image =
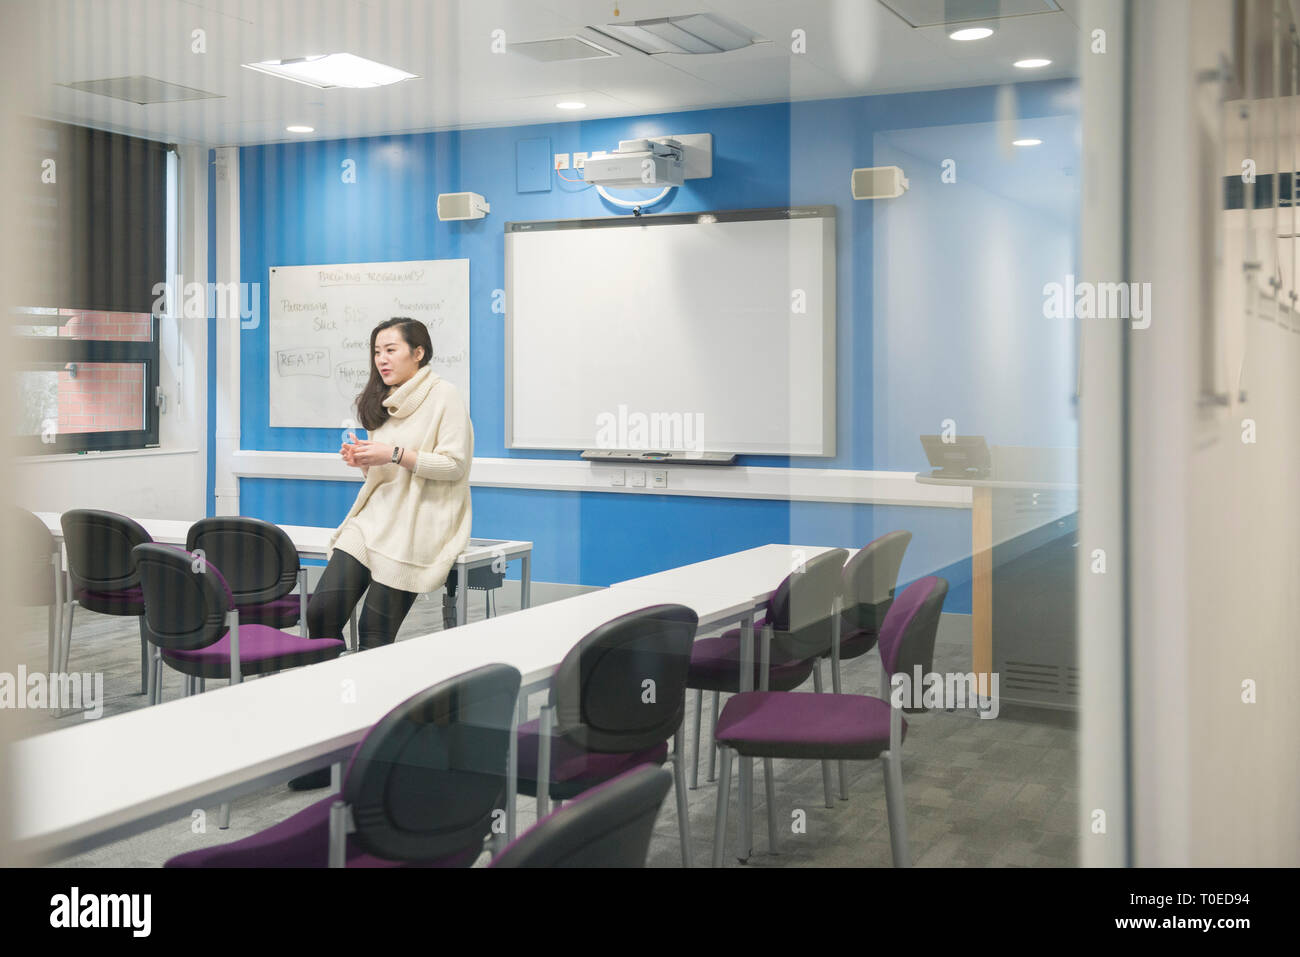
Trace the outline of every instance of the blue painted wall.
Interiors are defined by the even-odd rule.
[[[714,173],[711,179],[689,181],[654,213],[832,203],[838,210],[838,454],[830,460],[794,460],[771,456],[742,456],[742,464],[915,470],[919,449],[872,445],[878,428],[873,374],[891,359],[873,354],[873,204],[849,198],[849,169],[873,164],[874,135],[882,131],[987,123],[999,118],[997,88],[804,102],[629,118],[245,148],[240,153],[241,267],[243,281],[262,283],[262,316],[268,315],[268,269],[280,265],[445,258],[470,259],[472,393],[470,399],[478,456],[575,459],[577,453],[504,449],[504,321],[491,311],[493,289],[505,288],[503,222],[622,214],[590,189],[554,177],[550,192],[516,192],[516,142],[549,136],[553,153],[612,149],[621,138],[706,131],[714,135]],[[949,610],[969,611],[969,561],[952,559],[969,551],[969,512],[954,510],[506,489],[474,490],[475,536],[528,538],[536,542],[534,579],[600,585],[769,541],[858,545],[894,527],[908,527],[917,534],[902,573],[906,580],[941,568],[955,584]],[[268,427],[269,360],[267,322],[241,334],[241,444],[246,449],[337,451],[338,431]],[[246,479],[241,482],[242,512],[282,523],[332,525],[343,519],[357,484]],[[1077,114],[1075,84],[1056,81],[1019,85],[1015,97],[1018,116],[1029,118]],[[493,206],[485,220],[444,224],[436,218],[436,195],[461,190],[480,192]],[[935,429],[933,423],[891,403],[889,428],[912,436]],[[926,262],[900,263],[892,283],[929,283]],[[945,334],[938,316],[924,334],[942,348]],[[345,159],[355,161],[356,183],[344,183],[340,174]]]

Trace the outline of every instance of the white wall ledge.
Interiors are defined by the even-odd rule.
[[[611,486],[608,479],[616,467],[584,461],[517,458],[474,458],[470,476],[471,486],[644,495],[671,495],[969,509],[971,505],[970,488],[918,484],[916,473],[818,468],[653,465],[619,466],[625,473],[643,469],[647,474],[647,487]],[[336,453],[240,450],[232,455],[233,474],[241,478],[361,482],[359,471],[345,465]],[[668,488],[649,488],[649,471],[667,470]]]
[[[174,455],[196,455],[200,450],[196,448],[174,448],[152,447],[140,449],[90,450],[85,452],[55,453],[44,455],[29,455],[16,457],[15,462],[19,464],[30,465],[58,462],[82,461],[98,459],[167,456]]]

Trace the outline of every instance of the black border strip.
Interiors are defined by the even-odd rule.
[[[719,211],[704,210],[696,212],[614,216],[579,219],[507,222],[504,227],[505,234],[518,234],[534,232],[579,229],[660,225],[697,224],[705,215],[713,218],[707,221],[719,223],[776,220],[835,218],[837,214],[834,205],[780,207]]]

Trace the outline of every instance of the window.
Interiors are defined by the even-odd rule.
[[[55,172],[28,203],[29,234],[40,247],[45,265],[22,292],[31,305],[11,315],[12,342],[17,348],[17,394],[15,431],[20,453],[39,454],[146,448],[159,443],[159,412],[155,400],[159,387],[158,283],[163,282],[176,258],[176,156],[164,144],[61,124],[36,123],[30,146],[48,154]]]

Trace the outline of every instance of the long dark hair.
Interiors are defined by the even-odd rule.
[[[356,408],[361,426],[369,431],[376,430],[391,416],[383,403],[391,388],[383,382],[374,361],[375,344],[378,333],[396,326],[412,353],[418,347],[423,349],[423,354],[419,362],[419,369],[430,363],[433,353],[431,339],[425,323],[406,317],[394,317],[379,323],[372,331],[370,338],[370,374],[366,385],[356,399]]]

